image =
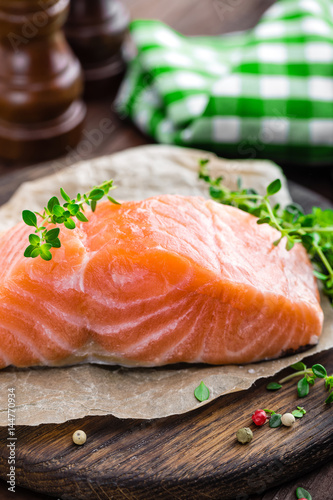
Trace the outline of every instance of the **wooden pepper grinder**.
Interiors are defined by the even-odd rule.
[[[122,54],[121,47],[127,32],[129,20],[129,15],[122,3],[118,0],[71,0],[70,13],[65,28],[67,38],[72,48],[79,59],[84,70],[85,80],[85,95],[89,98],[102,98],[106,96],[115,94],[125,70],[125,66]]]
[[[80,99],[83,87],[81,66],[72,52],[61,29],[65,22],[69,8],[69,0],[0,0],[0,156],[8,160],[35,161],[53,158],[65,153],[67,149],[75,147],[79,140],[82,126],[87,109]]]

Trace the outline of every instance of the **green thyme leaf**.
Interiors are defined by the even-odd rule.
[[[48,261],[52,259],[52,255],[50,251],[51,245],[49,244],[43,244],[40,248],[40,255],[43,260]]]
[[[299,487],[296,489],[296,493],[297,499],[300,499],[304,498],[308,500],[312,500],[312,496],[311,495],[308,491],[301,487]]]
[[[293,203],[288,205],[287,205],[284,210],[289,214],[292,216],[292,222],[296,222],[300,216],[304,215],[303,209],[302,208],[299,204],[295,203]]]
[[[333,392],[331,392],[327,399],[325,401],[326,404],[329,404],[333,402]]]
[[[328,389],[332,389],[333,387],[333,376],[330,376],[326,378],[325,383],[325,388]]]
[[[95,201],[97,201],[103,198],[104,194],[104,191],[101,189],[93,189],[89,195],[89,199]]]
[[[69,204],[67,208],[71,215],[74,216],[80,211],[80,206],[76,204]]]
[[[269,426],[272,428],[276,428],[282,425],[282,423],[281,419],[282,415],[280,414],[274,413],[270,418],[269,422]]]
[[[306,414],[306,410],[301,406],[297,406],[297,410],[295,410],[291,412],[294,417],[298,418],[302,418]]]
[[[48,209],[51,214],[53,213],[53,209],[55,205],[60,205],[60,203],[57,197],[52,197],[49,201],[47,207]]]
[[[66,202],[70,202],[71,200],[69,196],[64,190],[63,188],[60,188],[60,191],[61,195]]]
[[[325,368],[321,365],[320,364],[316,364],[312,366],[312,370],[315,376],[319,378],[324,378],[327,376],[327,372]]]
[[[307,366],[302,362],[298,362],[296,363],[291,365],[290,368],[294,369],[296,371],[301,371],[306,370]]]
[[[322,273],[315,270],[313,270],[313,273],[315,277],[323,281],[325,281],[330,277]]]
[[[59,228],[55,228],[46,232],[45,236],[44,237],[46,241],[47,242],[51,242],[59,237],[60,230]]]
[[[298,395],[301,399],[309,394],[309,384],[307,379],[305,378],[307,377],[304,377],[300,380],[299,380],[297,385]]]
[[[51,244],[53,248],[60,248],[61,246],[61,242],[59,238],[57,238],[53,240],[49,243]]]
[[[88,222],[88,220],[86,216],[81,212],[78,212],[76,215],[76,217],[79,221],[84,222]]]
[[[267,390],[275,391],[280,389],[281,387],[282,389],[282,385],[278,383],[274,382],[270,382],[272,383],[269,383],[266,387]]]
[[[196,389],[195,388],[194,394],[197,400],[201,402],[208,400],[210,394],[209,390],[202,380],[200,384]]]
[[[215,186],[211,186],[209,192],[211,197],[216,200],[221,200],[219,199],[223,198],[223,190]]]
[[[28,210],[24,210],[22,213],[22,218],[26,225],[34,227],[37,227],[37,219],[36,215],[32,212]]]
[[[68,218],[65,222],[64,220],[64,224],[66,228],[71,230],[75,229],[76,225],[73,219]]]
[[[302,418],[304,415],[304,413],[298,410],[294,410],[293,412],[292,410],[292,415],[297,418]]]
[[[281,180],[279,179],[277,179],[271,183],[267,188],[267,195],[270,196],[271,196],[277,193],[281,190],[282,186]]]
[[[272,220],[271,219],[270,217],[265,217],[261,218],[257,220],[257,224],[259,224],[259,225],[268,223]]]
[[[295,243],[295,241],[289,238],[287,240],[286,246],[286,250],[289,251],[294,247]]]
[[[24,256],[24,257],[28,257],[27,258],[31,257],[32,252],[34,251],[36,247],[32,245],[30,245],[25,249]]]
[[[32,246],[34,246],[34,247],[39,245],[40,243],[40,237],[36,234],[30,234],[29,237],[29,241]]]
[[[36,246],[32,252],[31,251],[30,257],[33,258],[37,258],[40,254],[40,247],[36,248]]]
[[[53,208],[53,214],[57,217],[62,217],[65,211],[65,210],[62,206],[58,205],[54,205]]]
[[[120,203],[113,198],[114,197],[108,196],[107,195],[108,200],[112,203],[117,205],[121,205],[121,203]]]
[[[199,164],[202,168],[203,167],[208,164],[210,160],[208,159],[199,159]]]

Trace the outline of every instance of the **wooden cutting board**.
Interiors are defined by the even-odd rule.
[[[64,499],[170,499],[232,499],[245,500],[250,493],[261,493],[270,487],[301,475],[326,462],[333,455],[332,408],[323,403],[327,394],[319,381],[308,397],[302,400],[298,399],[294,383],[273,394],[264,389],[268,381],[262,381],[250,390],[222,397],[207,406],[184,415],[149,421],[121,420],[111,417],[91,417],[58,425],[42,425],[35,428],[21,427],[17,428],[17,451],[16,470],[17,484]],[[297,405],[305,406],[307,414],[290,428],[271,429],[268,425],[258,428],[250,421],[254,409],[267,407],[283,413],[295,409]],[[8,452],[6,448],[7,429],[0,429],[0,477],[5,478],[8,471],[7,460]],[[236,430],[247,425],[253,430],[254,440],[248,445],[240,445],[235,438]],[[322,363],[333,373],[332,351],[308,359],[308,364]],[[71,434],[78,429],[83,429],[89,438],[84,446],[78,447],[72,443]]]
[[[333,419],[333,407],[323,404],[327,394],[321,381],[317,381],[316,385],[305,399],[297,399],[296,383],[288,383],[277,393],[268,392],[265,388],[268,382],[264,380],[258,382],[249,390],[222,397],[203,407],[184,415],[149,421],[121,420],[111,417],[91,417],[58,425],[42,425],[34,428],[21,426],[16,429],[17,444],[16,451],[16,484],[63,499],[87,500],[128,499],[229,499],[246,500],[252,492],[259,494],[271,487],[304,474],[333,458],[333,435],[331,431]],[[259,429],[251,421],[252,412],[258,408],[269,408],[281,413],[294,410],[297,405],[304,406],[308,413],[291,428],[270,429],[267,424]],[[310,192],[298,186],[292,186],[292,193],[295,200],[308,206],[329,204]],[[5,479],[8,472],[7,428],[0,428],[0,478]],[[320,362],[333,374],[333,349],[304,360],[309,365]],[[237,429],[247,426],[253,430],[254,438],[250,444],[242,445],[237,442],[235,436]],[[84,446],[78,447],[72,443],[72,433],[78,429],[83,429],[89,438]],[[278,380],[289,372],[286,370],[273,379]]]

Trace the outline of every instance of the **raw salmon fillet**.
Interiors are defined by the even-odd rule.
[[[124,202],[120,207],[105,201],[99,204],[95,213],[88,213],[89,223],[79,223],[74,231],[61,227],[62,248],[52,250],[53,258],[50,262],[22,257],[32,229],[22,223],[4,234],[0,240],[0,366],[66,365],[82,362],[101,362],[131,366],[154,366],[180,362],[220,364],[245,363],[274,358],[317,342],[322,329],[323,315],[319,302],[319,296],[311,265],[302,246],[297,244],[289,253],[281,243],[277,248],[272,245],[279,233],[268,225],[257,225],[255,217],[237,209],[200,198],[166,195],[137,202]]]

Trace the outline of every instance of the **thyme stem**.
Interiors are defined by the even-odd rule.
[[[313,373],[311,369],[306,369],[301,371],[300,371],[290,374],[292,375],[287,376],[279,381],[279,382],[277,383],[282,384],[296,377],[301,377],[304,375]]]

